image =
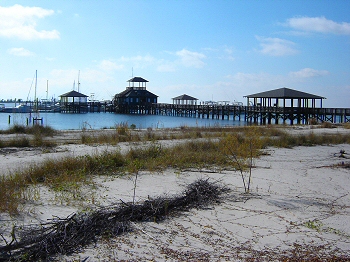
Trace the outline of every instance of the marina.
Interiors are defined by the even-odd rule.
[[[264,125],[269,124],[286,124],[290,125],[299,124],[305,125],[324,122],[337,123],[350,123],[350,108],[323,108],[322,104],[325,97],[307,93],[285,87],[245,96],[247,100],[246,106],[241,102],[219,101],[203,101],[198,103],[198,98],[185,94],[172,98],[173,103],[158,103],[158,96],[147,90],[146,85],[149,81],[141,77],[133,77],[127,81],[128,85],[125,90],[114,95],[113,100],[97,101],[78,91],[73,90],[60,95],[60,100],[49,101],[48,99],[23,102],[13,105],[0,104],[0,111],[4,114],[9,113],[8,120],[2,121],[2,126],[6,121],[10,126],[17,118],[13,114],[20,114],[25,115],[20,122],[26,124],[47,124],[59,129],[80,129],[89,127],[98,128],[108,128],[121,124],[133,125],[139,128],[159,127],[163,128],[185,126],[224,126],[254,124]],[[43,114],[47,116],[45,121]],[[74,123],[69,120],[73,119]],[[104,119],[108,119],[105,123]]]
[[[57,129],[110,128],[120,124],[136,125],[137,128],[171,128],[183,126],[195,127],[222,126],[231,126],[251,124],[307,124],[312,120],[320,122],[341,123],[350,123],[350,108],[311,108],[300,110],[298,108],[284,107],[286,108],[222,105],[188,105],[156,104],[150,107],[131,107],[125,108],[125,112],[114,113],[102,105],[98,106],[94,104],[93,110],[90,110],[83,114],[71,114],[46,111],[19,113],[14,108],[9,108],[4,112],[0,113],[0,129],[5,129],[14,124],[26,125],[31,124],[38,124],[49,125]],[[86,108],[90,109],[89,104]]]

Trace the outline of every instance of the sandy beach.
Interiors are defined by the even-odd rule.
[[[282,254],[292,255],[306,247],[318,254],[350,254],[350,170],[341,166],[350,162],[350,144],[305,147],[283,148],[266,148],[262,156],[256,160],[252,173],[252,189],[249,195],[243,194],[242,181],[239,173],[234,171],[177,170],[169,169],[160,173],[141,172],[138,178],[136,193],[136,201],[141,202],[153,197],[178,194],[190,183],[200,178],[210,179],[232,189],[223,196],[220,204],[211,205],[204,209],[193,209],[175,217],[171,216],[161,223],[150,222],[133,224],[134,231],[109,239],[102,239],[71,256],[58,257],[57,261],[244,261],[250,258],[260,258],[259,261],[272,261]],[[23,212],[20,216],[12,217],[6,214],[0,214],[0,231],[5,236],[9,233],[13,223],[17,225],[42,222],[55,216],[66,217],[75,212],[82,212],[80,201],[64,199],[43,186],[38,188],[33,188],[33,194],[38,194],[37,200],[28,201],[24,206]],[[121,143],[115,146],[107,145],[96,145],[66,144],[62,143],[48,152],[43,152],[38,149],[19,150],[14,148],[4,148],[0,150],[0,169],[4,175],[47,159],[58,159],[67,155],[97,154],[110,150],[126,151],[131,143]],[[134,176],[107,176],[97,176],[93,178],[93,187],[87,186],[81,197],[93,207],[112,205],[121,201],[132,202],[134,185]],[[322,134],[336,133],[350,133],[350,129],[339,128],[325,129],[311,129],[307,127],[297,127],[288,129],[295,134],[310,132]],[[161,141],[168,146],[179,141]],[[339,157],[341,150],[345,151],[345,157]]]

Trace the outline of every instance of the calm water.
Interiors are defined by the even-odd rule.
[[[0,129],[4,130],[15,124],[23,125],[27,125],[27,120],[30,125],[33,123],[33,117],[43,118],[43,126],[51,126],[51,127],[58,130],[79,129],[85,128],[90,129],[97,129],[114,127],[117,125],[126,123],[130,126],[132,124],[136,125],[136,128],[146,129],[147,128],[173,128],[182,126],[195,127],[228,126],[233,126],[244,125],[244,122],[229,120],[180,117],[149,115],[128,115],[109,113],[97,113],[75,114],[47,113],[40,113],[37,115],[26,113],[0,113]],[[9,115],[10,117],[10,125],[9,122]]]

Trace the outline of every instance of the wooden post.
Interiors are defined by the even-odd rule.
[[[290,125],[293,125],[294,112],[293,103],[293,99],[291,99],[291,105],[290,120]]]

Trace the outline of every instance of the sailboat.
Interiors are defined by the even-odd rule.
[[[34,98],[33,111],[32,109],[29,113],[29,121],[30,123],[32,118],[32,120],[33,125],[36,124],[43,124],[43,118],[40,118],[38,105],[37,90],[37,71],[36,69],[35,76],[35,85]],[[33,112],[33,117],[32,115]]]

